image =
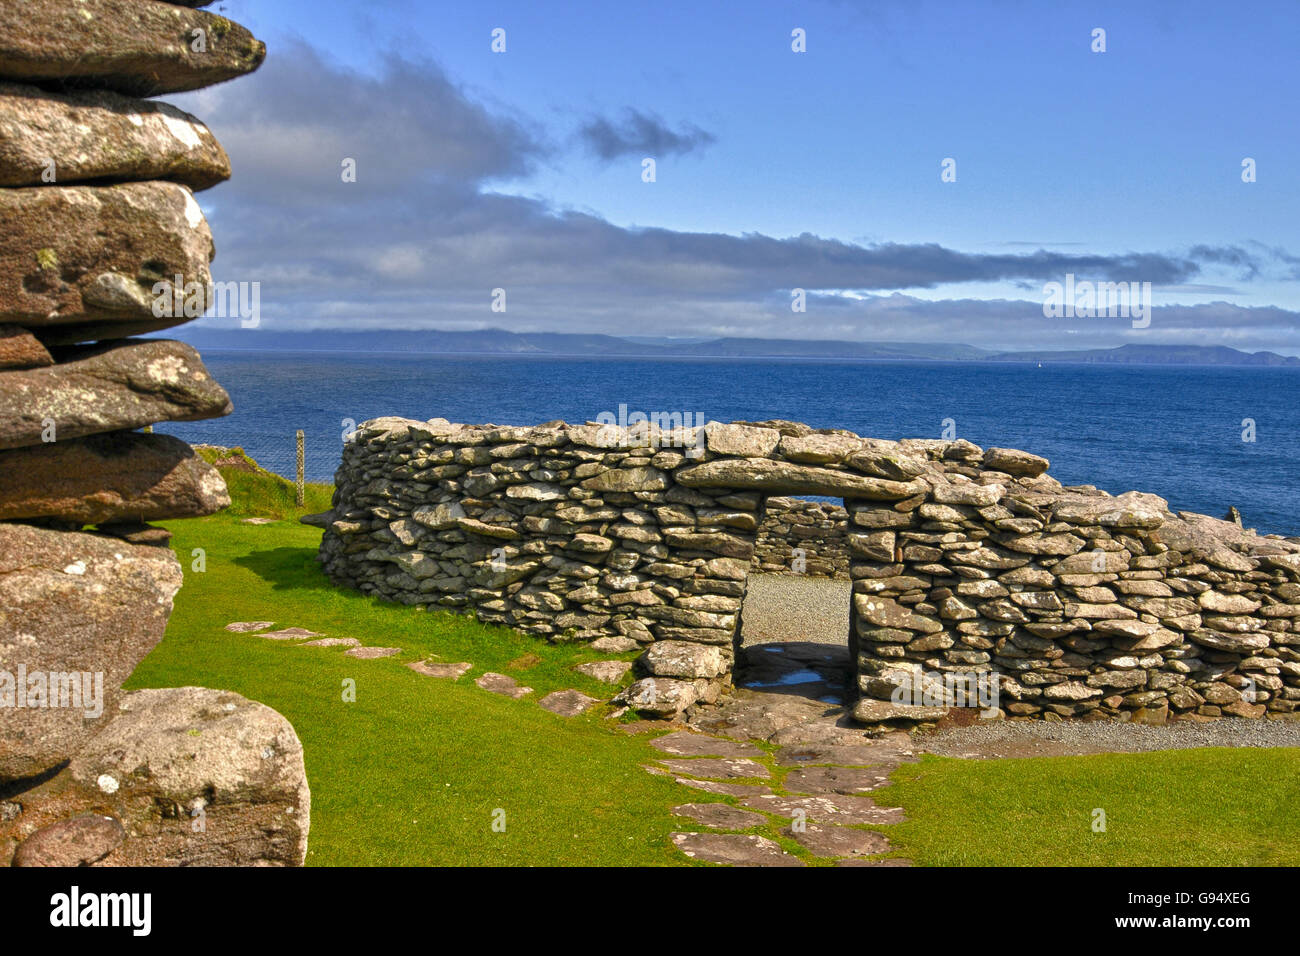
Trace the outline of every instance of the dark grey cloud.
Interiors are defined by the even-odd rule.
[[[1245,245],[1103,255],[1071,249],[966,253],[936,244],[852,243],[805,233],[792,237],[619,227],[590,212],[559,209],[541,198],[496,191],[558,155],[534,122],[455,83],[438,65],[390,55],[378,77],[360,76],[330,63],[308,46],[277,49],[260,72],[242,81],[176,99],[208,122],[233,157],[234,180],[199,196],[212,221],[219,251],[213,270],[218,279],[261,282],[265,327],[477,328],[492,325],[514,329],[676,335],[808,336],[822,338],[935,339],[1001,346],[1024,340],[1040,346],[1059,345],[1104,328],[1103,324],[1072,331],[1041,319],[1041,284],[1075,276],[1186,288],[1208,267],[1250,270],[1286,254]],[[1300,346],[1294,314],[1275,310],[1267,316],[1223,304],[1222,308],[1169,312],[1171,333],[1221,335],[1237,328],[1255,336],[1276,325]],[[1019,283],[1026,291],[1020,302],[943,301],[889,295],[841,296],[827,291],[928,290],[977,281]],[[790,289],[813,293],[807,315],[790,313]],[[507,312],[490,312],[491,289],[507,289]],[[357,162],[357,183],[343,183],[339,164],[348,157]]]
[[[684,124],[675,132],[660,117],[629,107],[620,120],[616,121],[601,117],[594,118],[580,128],[579,137],[589,151],[604,161],[611,161],[627,156],[656,158],[687,153],[707,146],[716,141],[714,135],[692,124]]]

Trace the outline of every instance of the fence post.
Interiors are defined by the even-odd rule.
[[[296,459],[297,468],[296,473],[296,504],[300,507],[305,505],[305,448],[304,431],[299,429],[296,433],[297,454]]]

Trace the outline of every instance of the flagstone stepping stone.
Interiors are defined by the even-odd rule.
[[[469,662],[450,663],[425,661],[407,663],[408,668],[426,676],[442,678],[448,678],[455,680],[462,676],[474,666]],[[396,653],[400,653],[400,649],[389,649]]]
[[[503,674],[492,672],[486,672],[475,680],[476,685],[484,690],[517,699],[521,698],[533,692],[531,687],[521,686],[512,678]]]
[[[361,646],[360,640],[353,638],[323,638],[316,640],[308,641],[296,646],[303,647],[335,647],[339,646],[350,647],[357,647]]]
[[[711,793],[736,797],[755,797],[772,793],[771,788],[763,785],[738,784],[715,781],[696,780],[686,777],[678,776],[674,778],[677,783],[700,790]]]
[[[870,798],[833,794],[796,797],[780,795],[762,795],[745,798],[742,802],[747,807],[794,820],[797,811],[803,811],[808,821],[820,823],[861,824],[889,824],[901,822],[906,818],[901,807],[879,807]]]
[[[575,666],[574,670],[592,678],[611,684],[618,683],[631,668],[632,662],[610,660],[585,663]]]
[[[274,519],[259,517],[249,517],[241,520],[241,523],[252,525],[264,525],[274,523]]]
[[[638,720],[617,725],[619,730],[630,735],[638,735],[680,726],[678,723],[660,720]]]
[[[349,648],[345,653],[348,656],[360,659],[372,659],[383,658],[393,656],[401,653],[401,648],[389,648],[365,646]]]
[[[538,705],[547,710],[568,717],[577,716],[598,702],[596,699],[589,697],[576,690],[570,690],[557,691],[547,695],[538,701]]]
[[[690,803],[673,807],[673,814],[689,817],[702,825],[719,829],[747,829],[757,826],[765,825],[769,820],[763,815],[722,803]]]
[[[808,823],[800,831],[788,826],[779,831],[784,835],[792,838],[815,855],[823,858],[858,857],[888,852],[890,845],[888,838],[876,831],[850,829],[845,827],[820,825]]]
[[[230,632],[241,633],[263,630],[273,626],[275,622],[267,621],[256,621],[252,622],[231,622],[225,626],[225,630]]]
[[[763,756],[763,751],[751,743],[713,737],[708,735],[679,731],[652,740],[651,745],[660,751],[679,756],[700,756],[737,758]]]
[[[779,748],[776,755],[777,764],[783,766],[795,766],[815,764],[825,764],[862,767],[889,764],[896,766],[900,758],[895,750],[867,745],[819,745],[815,746],[792,746]]]
[[[850,795],[869,792],[890,784],[889,775],[878,768],[860,768],[817,766],[792,770],[783,781],[784,789],[792,793],[809,794],[836,793]]]
[[[713,863],[737,866],[761,866],[800,867],[805,866],[803,861],[785,852],[780,845],[769,839],[755,835],[688,832],[675,832],[670,835],[674,845],[689,857]]]
[[[607,636],[593,640],[589,646],[596,651],[604,653],[623,653],[636,650],[641,646],[634,639],[624,637]]]
[[[885,857],[883,858],[847,858],[836,861],[836,866],[845,867],[910,867],[914,865],[912,860],[904,858]]]
[[[703,757],[691,759],[668,759],[660,762],[672,772],[696,777],[721,780],[739,778],[770,778],[770,772],[766,766],[746,758],[714,758]]]
[[[283,641],[288,640],[296,640],[305,638],[322,637],[320,633],[297,627],[291,627],[273,631],[268,631],[255,634],[257,637]]]

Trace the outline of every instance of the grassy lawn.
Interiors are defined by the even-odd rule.
[[[593,696],[610,697],[611,687],[571,671],[573,664],[609,657],[583,647],[556,645],[457,616],[388,604],[328,585],[314,558],[321,531],[289,521],[260,526],[240,523],[237,510],[208,518],[167,522],[186,577],[164,640],[133,674],[130,688],[196,685],[232,690],[277,709],[291,721],[303,743],[313,802],[309,865],[504,864],[660,865],[688,863],[667,841],[675,823],[669,809],[697,793],[639,768],[659,755],[641,738],[627,736],[596,714],[569,720],[538,708],[534,700],[551,691],[573,687]],[[259,619],[404,650],[398,658],[363,661],[345,656],[342,648],[308,648],[224,631],[225,623]],[[518,702],[480,689],[472,679],[488,669],[509,674],[538,692]],[[474,663],[474,670],[456,682],[414,674],[403,663],[428,657]],[[356,680],[356,703],[343,702],[343,680]],[[191,569],[196,547],[206,554],[206,571]],[[493,832],[493,813],[505,809],[505,832]],[[285,513],[294,513],[291,488]]]
[[[907,808],[909,821],[882,829],[918,863],[942,866],[1080,865],[1085,866],[1300,866],[1300,749],[1215,748],[1147,753],[975,761],[930,757],[900,769],[879,797]],[[1093,832],[1094,809],[1105,810],[1106,832]]]
[[[306,508],[295,507],[292,484],[260,470],[222,468],[232,492],[233,508],[219,516],[166,523],[186,577],[163,641],[133,674],[131,688],[197,685],[234,691],[273,707],[291,721],[304,745],[313,805],[309,865],[698,865],[671,847],[669,832],[702,828],[669,812],[679,802],[737,802],[696,791],[640,768],[662,756],[642,738],[624,734],[598,710],[578,718],[566,719],[537,708],[536,698],[567,687],[608,699],[612,688],[572,671],[574,664],[610,657],[578,645],[555,645],[461,616],[390,604],[329,585],[315,559],[321,531],[296,522],[298,515],[329,507],[329,487],[308,486]],[[904,805],[910,822],[885,828],[898,854],[923,865],[1300,865],[1300,750],[1241,749],[985,761],[926,758],[895,773],[896,784],[876,794],[881,805]],[[367,661],[346,657],[341,648],[307,648],[223,630],[236,620],[265,620],[403,650],[399,657]],[[480,689],[472,679],[488,670],[508,674],[537,692],[518,702]],[[457,682],[418,675],[403,664],[425,658],[473,662],[474,668]],[[814,865],[820,862],[776,831],[786,820],[755,829]],[[1106,833],[1092,832],[1094,807],[1106,810]],[[355,680],[356,702],[343,701],[344,681]],[[249,515],[276,517],[271,525],[242,524]],[[496,810],[505,810],[505,832],[492,829]],[[206,569],[194,570],[195,549],[203,549]],[[788,772],[765,758],[777,781]]]

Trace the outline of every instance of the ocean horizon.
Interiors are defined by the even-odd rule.
[[[784,418],[880,438],[964,438],[978,445],[1021,448],[1052,460],[1051,474],[1067,485],[1091,484],[1114,494],[1135,490],[1161,495],[1175,509],[1222,516],[1235,505],[1249,528],[1290,536],[1300,534],[1293,494],[1300,473],[1300,368],[1185,366],[878,361],[852,359],[634,358],[404,353],[356,353],[211,349],[203,351],[205,364],[230,393],[235,411],[223,419],[158,426],[190,442],[242,447],[265,467],[289,478],[295,474],[295,430],[306,432],[306,479],[330,483],[339,464],[345,431],[367,419],[389,416],[522,426],[553,420],[583,422],[620,411],[675,412],[722,421]]]

